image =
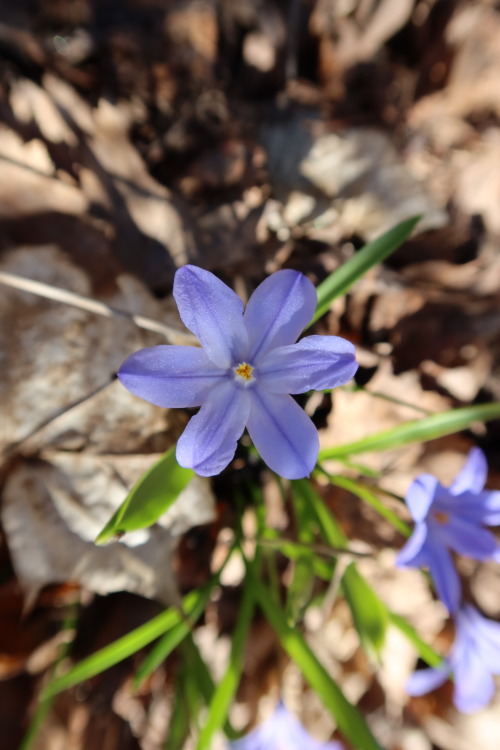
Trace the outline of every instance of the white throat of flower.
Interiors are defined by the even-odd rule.
[[[235,380],[240,386],[247,387],[255,383],[255,376],[252,374],[254,369],[251,365],[245,362],[241,362],[234,370],[235,376]]]

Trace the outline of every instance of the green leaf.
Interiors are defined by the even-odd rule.
[[[144,660],[134,676],[133,683],[133,688],[137,690],[147,677],[159,667],[176,647],[179,645],[189,632],[188,628],[184,622],[180,622],[167,632],[162,637],[153,647]],[[199,615],[204,610],[202,606]]]
[[[295,480],[291,482],[292,491],[299,494],[306,500],[317,519],[320,531],[325,541],[334,548],[346,548],[348,545],[348,539],[333,516],[323,502],[308,480],[303,479],[299,480]]]
[[[398,628],[415,647],[420,657],[428,663],[432,667],[439,667],[443,662],[443,657],[439,655],[436,651],[421,638],[411,624],[403,617],[389,610],[388,614],[391,624]]]
[[[189,593],[183,600],[182,612],[177,608],[172,607],[141,626],[91,655],[77,664],[65,674],[49,683],[40,698],[44,700],[97,675],[130,656],[162,635],[179,624],[186,617],[190,616],[207,593],[207,588],[210,594],[217,580],[212,580],[206,587]]]
[[[182,643],[180,647],[184,663],[183,670],[187,672],[186,676],[190,685],[191,690],[197,690],[199,694],[207,706],[211,704],[216,688],[213,679],[209,670],[199,651],[198,647],[190,633]],[[224,730],[226,737],[232,740],[240,737],[241,733],[236,731],[227,719],[224,724]]]
[[[345,570],[342,580],[342,588],[353,617],[353,621],[363,646],[369,655],[374,653],[378,658],[384,644],[388,621],[388,613],[386,607],[358,571],[352,562]]]
[[[233,635],[231,651],[228,666],[224,675],[217,686],[209,707],[207,719],[198,739],[197,750],[210,750],[214,733],[222,727],[227,718],[229,708],[237,690],[243,666],[243,654],[247,636],[254,610],[254,595],[249,572],[254,566],[247,562],[247,577],[238,614],[238,618]]]
[[[300,620],[309,602],[313,592],[315,575],[313,561],[315,556],[311,546],[314,542],[317,530],[317,523],[314,515],[311,511],[308,502],[301,493],[294,492],[293,497],[298,541],[303,547],[303,553],[296,560],[291,580],[287,590],[287,619],[290,624],[295,624]]]
[[[377,512],[394,526],[404,536],[409,537],[411,533],[411,529],[405,522],[400,519],[388,508],[384,504],[376,495],[367,488],[354,480],[337,475],[328,475],[332,484],[347,490],[371,506]]]
[[[189,735],[190,731],[190,720],[193,715],[197,715],[199,707],[198,702],[199,694],[192,694],[192,686],[189,681],[189,672],[185,664],[182,664],[177,674],[173,694],[173,703],[172,710],[169,722],[167,739],[163,750],[182,750]]]
[[[316,513],[322,537],[326,542],[334,547],[347,547],[348,540],[326,506],[307,480],[298,480],[291,483],[294,492],[300,492],[309,499],[311,509]],[[385,616],[380,612],[380,618],[387,617],[393,625],[399,628],[414,645],[420,656],[432,666],[436,666],[443,661],[433,649],[420,638],[412,626],[402,617],[389,611],[382,602],[378,599],[377,609],[383,608],[387,611]],[[352,581],[348,577],[343,579],[343,591],[349,604],[349,593],[346,589]],[[353,595],[351,592],[351,599],[359,598],[359,590],[363,587],[362,583]],[[374,632],[380,631],[385,627],[380,623],[374,627]],[[378,598],[374,591],[370,590],[369,599]],[[353,619],[356,625],[356,616],[352,607]],[[363,581],[365,590],[369,586]]]
[[[381,750],[381,746],[374,737],[360,712],[347,699],[340,688],[328,673],[312,651],[299,631],[288,624],[284,614],[267,589],[256,576],[249,572],[253,591],[257,602],[279,637],[281,645],[302,671],[303,675],[331,713],[343,734],[350,743],[359,750]]]
[[[328,311],[334,299],[346,293],[353,285],[359,279],[371,268],[382,262],[398,248],[406,239],[419,221],[422,216],[416,216],[402,222],[358,251],[338,269],[325,279],[317,288],[318,301],[316,311],[310,325]]]
[[[133,682],[134,689],[137,689],[140,685],[170,654],[183,640],[190,633],[190,623],[195,622],[200,617],[204,610],[212,593],[212,589],[208,587],[201,591],[195,604],[190,612],[189,621],[181,621],[166,633],[162,637],[151,650],[135,674]]]
[[[41,728],[52,708],[54,699],[53,695],[49,696],[41,695],[38,700],[38,704],[19,746],[18,750],[29,750],[34,744],[38,737]],[[56,672],[60,664],[69,653],[73,644],[77,630],[78,620],[78,608],[75,603],[70,609],[62,624],[61,632],[66,636],[60,642],[56,659],[50,670],[50,679],[53,680]]]
[[[179,495],[183,491],[194,474],[193,470],[180,467],[175,458],[175,446],[171,447],[138,481],[133,487],[122,504],[105,526],[96,539],[96,544],[102,544],[115,537],[120,536],[124,533],[149,526],[155,523],[162,514],[173,504]]]
[[[428,441],[454,433],[468,428],[475,422],[481,422],[500,418],[500,402],[495,402],[490,404],[464,407],[437,414],[417,420],[413,420],[383,431],[374,434],[354,442],[325,449],[319,453],[319,461],[352,455],[370,451],[384,451],[400,447],[411,443]]]
[[[310,549],[304,545],[286,539],[282,539],[278,537],[271,537],[267,536],[262,538],[257,538],[257,543],[264,548],[273,548],[292,561],[297,561],[309,554]],[[334,564],[332,560],[326,559],[315,553],[310,560],[312,571],[315,576],[330,582],[334,572]],[[328,557],[335,557],[335,553],[331,552]]]
[[[347,602],[351,610],[353,621],[359,635],[361,643],[370,655],[379,654],[384,641],[388,616],[385,606],[368,584],[358,572],[355,566],[352,562],[346,569],[342,578],[342,589]],[[299,480],[292,483],[293,487],[307,496],[312,510],[316,515],[322,537],[328,544],[338,547],[347,547],[348,541],[338,524],[320,497],[306,480]]]

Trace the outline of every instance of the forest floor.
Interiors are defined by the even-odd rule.
[[[316,326],[316,332],[342,335],[357,344],[360,366],[356,382],[371,393],[346,388],[308,403],[324,446],[349,441],[426,413],[500,399],[500,3],[489,0],[19,0],[0,3],[0,376],[0,733],[2,750],[18,749],[68,629],[61,624],[75,617],[71,659],[77,661],[150,619],[181,593],[203,584],[225,548],[224,534],[234,521],[233,493],[240,460],[213,483],[201,481],[164,523],[125,542],[97,549],[92,542],[129,487],[179,436],[188,415],[156,408],[129,395],[114,378],[121,361],[138,348],[164,342],[164,337],[108,310],[112,308],[172,326],[175,342],[184,337],[171,294],[174,270],[187,261],[210,269],[246,299],[263,277],[283,267],[302,270],[316,285],[364,244],[406,218],[422,213],[416,232],[384,265],[369,272]],[[403,686],[416,661],[415,651],[396,633],[389,632],[381,665],[370,663],[361,650],[344,601],[310,609],[304,625],[312,646],[389,750],[498,750],[500,698],[479,714],[463,717],[452,706],[450,683],[423,699],[409,699]],[[172,702],[175,653],[135,692],[131,682],[142,652],[57,697],[32,746],[33,750],[161,750]],[[344,489],[319,488],[350,539],[372,553],[358,565],[383,600],[408,619],[437,650],[445,652],[452,638],[445,612],[418,571],[396,571],[393,558],[404,539],[370,509]],[[320,739],[330,737],[334,725],[293,664],[282,663],[271,628],[256,616],[232,720],[243,727],[276,699],[279,671],[286,703]],[[458,471],[471,444],[481,445],[490,463],[489,487],[500,487],[500,422],[459,435],[363,458],[389,492],[403,495],[411,480],[426,470],[447,484]],[[216,673],[225,659],[239,601],[240,570],[229,569],[218,600],[211,602],[194,636]],[[468,592],[490,618],[500,617],[499,566],[461,561]],[[97,312],[11,287],[11,273],[104,303]],[[291,521],[269,476],[260,476],[270,520],[286,535]]]

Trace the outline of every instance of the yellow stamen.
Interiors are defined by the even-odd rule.
[[[435,519],[437,520],[439,524],[443,525],[449,522],[449,516],[446,512],[440,511],[435,511],[433,514]]]
[[[240,365],[235,369],[235,374],[247,381],[252,380],[252,375],[253,367],[247,363],[243,362],[245,363],[238,364]]]

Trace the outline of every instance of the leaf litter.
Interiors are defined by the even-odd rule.
[[[0,270],[39,280],[182,330],[170,295],[174,269],[184,262],[200,263],[248,295],[266,274],[286,264],[320,281],[367,240],[413,212],[426,214],[417,234],[383,267],[369,273],[318,327],[318,332],[346,335],[359,346],[363,386],[433,412],[499,397],[498,214],[499,13],[492,2],[448,4],[399,0],[297,3],[307,23],[293,26],[274,1],[257,11],[247,3],[222,3],[186,1],[169,5],[134,0],[117,13],[85,0],[74,5],[43,0],[36,9],[2,10],[0,32],[6,52],[0,68]],[[217,509],[207,485],[194,489],[179,520],[171,517],[140,535],[97,550],[92,535],[117,506],[136,477],[179,437],[186,420],[126,395],[112,379],[119,364],[133,350],[165,341],[159,333],[141,331],[130,321],[104,317],[3,286],[0,297],[1,331],[2,472],[0,713],[6,748],[17,748],[46,663],[57,656],[54,644],[30,667],[29,657],[54,640],[61,612],[75,596],[82,611],[73,653],[78,659],[148,619],[165,602],[206,579],[233,515],[224,485],[216,485]],[[308,635],[347,693],[361,702],[388,749],[497,750],[498,704],[471,718],[454,713],[446,686],[430,697],[409,700],[400,686],[414,665],[407,647],[391,634],[378,678],[364,660],[342,601],[324,619],[305,621]],[[132,663],[124,662],[78,690],[59,696],[35,747],[94,747],[160,749],[172,699],[171,661],[153,676],[138,700],[131,697]],[[407,617],[439,649],[448,646],[442,611],[411,571],[395,571],[386,545],[403,543],[387,524],[345,490],[320,488],[344,528],[372,549],[374,560],[363,560],[362,571],[384,601]],[[323,420],[322,445],[343,443],[414,417],[414,409],[348,389],[333,395],[332,406],[310,404],[313,417]],[[470,442],[462,435],[365,458],[371,469],[383,472],[383,488],[400,496],[417,473],[435,470],[444,482],[453,475]],[[247,662],[233,718],[242,724],[261,715],[278,690],[276,646],[268,627],[258,619],[254,625],[261,648]],[[219,672],[225,648],[214,648],[236,620],[239,584],[237,577],[210,606],[198,633]],[[316,726],[321,707],[289,665],[284,690],[306,726]],[[497,571],[465,564],[477,600],[493,618],[498,616]],[[498,423],[473,435],[498,466]],[[333,726],[322,719],[317,728],[326,740]],[[499,487],[500,475],[493,468],[489,487]],[[30,592],[30,611],[21,619],[24,599]]]

